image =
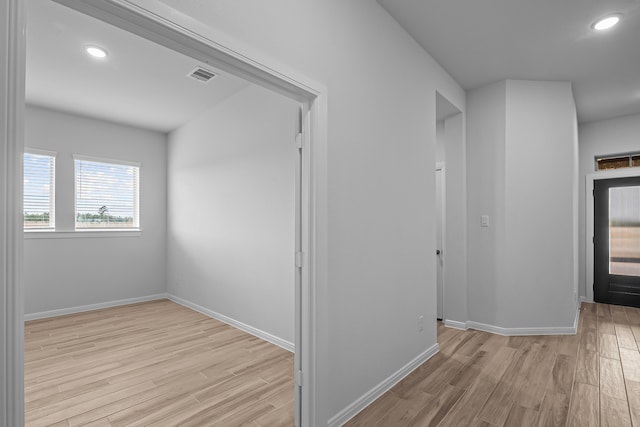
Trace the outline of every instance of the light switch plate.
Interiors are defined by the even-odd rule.
[[[481,215],[481,227],[489,227],[489,216],[487,215]]]

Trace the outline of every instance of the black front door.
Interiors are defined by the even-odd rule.
[[[640,307],[640,177],[632,177],[601,180],[594,180],[594,301],[599,302]]]

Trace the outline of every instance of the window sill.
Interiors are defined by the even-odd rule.
[[[24,230],[24,239],[64,239],[87,238],[110,238],[133,237],[140,237],[142,233],[141,229],[120,230],[108,229],[103,230],[84,230],[66,231],[44,230]]]

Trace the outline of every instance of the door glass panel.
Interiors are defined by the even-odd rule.
[[[640,186],[609,188],[609,270],[610,274],[630,276],[640,276]]]

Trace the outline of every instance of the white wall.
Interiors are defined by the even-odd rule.
[[[467,264],[469,311],[469,320],[494,325],[498,324],[498,289],[496,285],[500,281],[499,261],[504,245],[504,236],[501,228],[496,225],[504,223],[504,197],[506,102],[506,81],[498,83],[470,91],[467,96],[467,165],[468,253]],[[490,227],[480,228],[480,215],[489,215]]]
[[[637,152],[640,148],[640,114],[587,123],[579,125],[579,146],[580,160],[579,165],[580,169],[579,176],[579,201],[580,211],[579,219],[580,252],[579,256],[580,264],[579,272],[580,276],[580,296],[585,297],[587,287],[593,284],[586,284],[585,248],[587,243],[585,237],[586,218],[585,211],[586,207],[585,190],[585,183],[586,175],[595,172],[595,157],[604,155],[631,152]]]
[[[436,124],[436,162],[440,163],[446,161],[446,139],[445,120],[439,120]]]
[[[74,176],[73,153],[112,159],[140,162],[140,212],[142,233],[134,237],[106,237],[90,238],[65,235],[65,238],[54,238],[48,233],[27,234],[24,244],[24,282],[25,314],[32,314],[165,293],[166,203],[166,136],[160,133],[134,128],[32,106],[27,106],[25,120],[25,147],[56,151],[56,231],[74,231]]]
[[[230,2],[185,2],[178,0],[163,0],[168,5],[208,25],[207,36],[276,69],[302,74],[327,87],[328,135],[328,201],[319,214],[328,216],[328,235],[318,237],[327,243],[328,270],[319,273],[318,294],[318,426],[326,422],[436,343],[435,263],[431,262],[435,245],[434,223],[435,105],[434,99],[436,90],[464,111],[465,92],[377,3],[368,0],[293,2],[287,0]],[[417,326],[418,315],[425,315],[425,329],[419,333]],[[185,17],[180,24],[195,27]],[[180,12],[167,18],[180,20]]]
[[[295,223],[294,206],[295,138],[298,103],[252,84],[169,134],[168,177],[168,250],[167,281],[168,293],[273,335],[290,343],[294,342],[294,254]]]
[[[516,332],[521,328],[541,328],[551,332],[555,328],[572,328],[575,320],[576,304],[574,293],[577,289],[577,212],[575,195],[577,190],[577,143],[575,107],[570,83],[521,81],[508,80],[472,91],[468,94],[468,223],[469,252],[468,256],[469,316],[471,321]],[[489,215],[490,227],[480,227],[480,215]]]
[[[509,327],[572,327],[575,321],[577,302],[577,230],[575,226],[578,222],[575,195],[577,191],[577,152],[576,111],[570,82],[545,82],[508,80],[506,110],[505,195],[505,223],[497,225],[505,228],[506,244],[502,267],[505,274],[499,294],[503,318],[500,326]]]

